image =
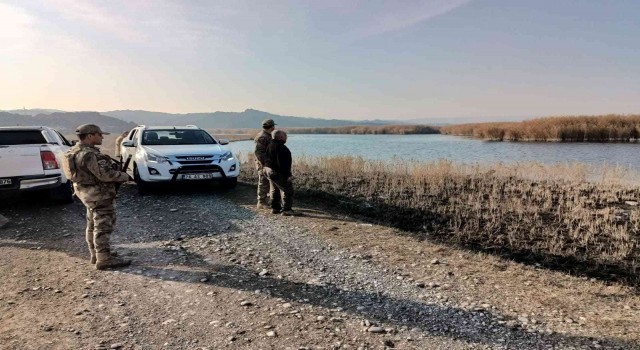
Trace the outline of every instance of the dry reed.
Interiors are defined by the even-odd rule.
[[[497,165],[487,166],[458,164],[447,161],[428,163],[367,161],[361,158],[347,157],[295,159],[294,170],[296,188],[300,193],[324,198],[348,210],[412,232],[425,238],[435,239],[580,272],[609,277],[614,274],[636,284],[640,280],[637,273],[640,262],[640,247],[638,243],[640,224],[640,213],[632,201],[640,199],[640,188],[628,183],[629,169],[599,170],[580,164],[550,166],[533,163],[514,165]],[[244,181],[255,182],[255,171],[248,170],[241,173]],[[636,172],[634,179],[640,178]]]
[[[379,126],[348,126],[324,128],[286,128],[287,132],[293,134],[355,134],[357,135],[368,134],[439,134],[438,128],[425,125],[381,125]]]
[[[473,137],[496,141],[550,141],[573,142],[638,142],[640,135],[640,115],[607,115],[603,116],[570,116],[542,118],[519,122],[481,123],[446,126],[440,128],[441,133],[446,134]]]

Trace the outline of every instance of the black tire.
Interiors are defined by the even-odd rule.
[[[67,181],[67,182],[62,184],[58,187],[54,188],[50,190],[50,195],[51,199],[58,203],[65,204],[69,204],[73,202],[73,189],[71,181]]]
[[[233,178],[228,178],[224,180],[223,179],[222,186],[227,189],[232,189],[236,187],[238,182],[237,176]]]
[[[136,164],[134,164],[133,173],[134,171],[134,181],[136,182],[138,194],[142,195],[146,195],[150,193],[150,184],[141,179],[139,175],[138,169]]]

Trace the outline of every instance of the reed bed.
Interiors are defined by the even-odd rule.
[[[634,202],[640,198],[639,182],[630,182],[629,178],[640,179],[638,174],[628,169],[594,169],[582,164],[571,164],[551,166],[532,163],[515,165],[500,164],[488,166],[456,164],[445,160],[429,163],[368,161],[355,157],[295,158],[294,172],[297,193],[322,198],[346,210],[408,231],[417,236],[495,253],[518,259],[599,277],[622,279],[636,285],[639,281],[640,248],[639,244],[640,212]],[[242,173],[243,181],[255,182],[255,171],[248,170]]]
[[[321,128],[286,128],[286,131],[291,134],[352,134],[356,135],[373,134],[397,134],[401,135],[410,134],[440,134],[438,128],[425,125],[381,125],[379,126],[350,126]]]
[[[234,141],[243,141],[252,140],[255,136],[255,134],[229,134],[217,133],[219,134],[214,134],[215,137],[219,139],[226,139],[233,142]]]
[[[542,118],[519,122],[481,123],[453,125],[441,127],[439,132],[446,134],[473,137],[496,141],[549,141],[572,142],[638,142],[640,138],[640,115],[606,115],[602,116],[570,116]]]

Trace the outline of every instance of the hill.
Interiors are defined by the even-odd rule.
[[[265,119],[274,119],[279,127],[332,127],[358,125],[384,125],[389,123],[387,122],[378,120],[368,121],[361,121],[285,116],[270,113],[252,109],[248,109],[242,112],[223,112],[176,114],[157,112],[153,112],[138,110],[122,110],[103,112],[101,113],[105,115],[141,124],[162,125],[189,124],[193,124],[203,128],[215,128],[219,129],[238,128],[259,128],[261,121]]]
[[[72,133],[78,125],[90,123],[99,125],[105,132],[121,132],[133,128],[137,124],[123,121],[119,119],[104,115],[97,112],[68,112],[45,114],[38,114],[33,116],[27,115],[22,115],[5,112],[0,112],[0,126],[16,126],[39,125],[52,127],[58,130],[63,134]]]
[[[0,112],[5,112],[13,114],[29,116],[34,116],[40,114],[49,114],[59,112],[65,112],[65,111],[53,109],[44,109],[37,108],[33,109],[22,109],[8,110],[2,111]]]

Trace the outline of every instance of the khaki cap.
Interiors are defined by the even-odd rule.
[[[262,121],[262,126],[265,127],[271,127],[276,125],[276,123],[271,119],[267,119]]]
[[[97,134],[107,135],[111,134],[107,132],[103,132],[97,125],[91,124],[85,124],[78,126],[75,131],[76,135],[89,134]]]

